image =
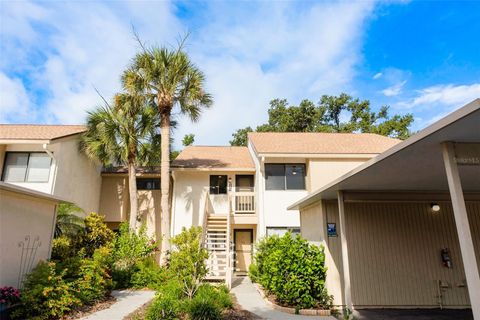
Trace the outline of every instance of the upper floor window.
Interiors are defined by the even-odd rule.
[[[265,164],[265,170],[266,190],[305,190],[305,164]]]
[[[160,179],[158,178],[137,178],[137,190],[160,190]]]
[[[227,175],[210,175],[210,194],[226,194],[227,192]]]
[[[50,173],[51,162],[51,158],[47,153],[39,152],[7,152],[5,156],[4,168],[3,169],[2,180],[8,182],[48,182]]]

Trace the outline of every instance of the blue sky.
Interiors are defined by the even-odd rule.
[[[48,2],[0,1],[0,123],[83,123],[87,111],[102,103],[95,90],[110,98],[119,88],[119,76],[138,48],[131,31],[132,24],[147,43],[172,45],[185,31],[190,33],[187,49],[193,60],[206,73],[208,90],[213,94],[215,101],[213,108],[205,112],[197,124],[181,118],[175,134],[178,142],[187,132],[196,134],[196,144],[222,145],[228,143],[234,130],[248,125],[254,126],[267,120],[268,101],[274,98],[287,98],[293,105],[305,98],[317,101],[322,94],[348,93],[356,97],[371,100],[374,109],[389,104],[392,113],[413,113],[415,118],[414,130],[420,129],[480,95],[480,1],[366,1],[224,2],[220,1],[206,2],[94,2]]]

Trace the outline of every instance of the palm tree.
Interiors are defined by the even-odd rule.
[[[160,136],[158,132],[158,116],[154,107],[144,96],[133,95],[125,93],[115,95],[113,107],[107,103],[88,113],[87,122],[87,131],[83,134],[79,148],[89,157],[100,162],[105,166],[126,166],[128,170],[128,177],[130,204],[130,212],[129,225],[131,230],[137,231],[137,224],[138,206],[136,180],[136,170],[138,166],[151,164],[152,159],[158,158]]]
[[[128,92],[142,95],[153,101],[160,116],[161,140],[161,204],[162,220],[161,225],[162,231],[162,261],[165,262],[165,253],[169,250],[170,240],[170,206],[169,202],[170,186],[170,136],[172,112],[177,109],[180,114],[187,115],[194,123],[198,120],[202,109],[210,107],[212,103],[212,96],[205,92],[205,76],[184,51],[182,41],[177,48],[171,49],[164,47],[158,47],[146,48],[142,45],[143,50],[135,56],[131,64],[122,76],[123,87]]]
[[[73,236],[83,229],[85,227],[84,220],[80,215],[83,214],[83,210],[73,204],[67,203],[60,203],[57,210],[57,215],[54,233],[54,237],[56,238],[60,236],[65,235]]]

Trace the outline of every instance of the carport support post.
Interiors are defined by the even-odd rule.
[[[342,251],[343,270],[344,290],[344,303],[348,309],[353,310],[351,295],[350,276],[349,267],[348,252],[346,235],[345,220],[344,196],[342,191],[338,191],[337,195],[338,195],[339,220],[340,228],[340,235]]]
[[[451,198],[460,246],[464,267],[471,306],[474,319],[480,320],[480,279],[468,218],[459,174],[457,165],[455,161],[454,147],[452,142],[447,142],[443,144],[443,155],[446,172]]]

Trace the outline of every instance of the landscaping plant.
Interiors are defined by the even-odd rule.
[[[90,213],[84,220],[85,225],[85,229],[80,232],[75,238],[74,245],[77,250],[84,250],[87,257],[92,257],[95,250],[101,247],[110,245],[114,238],[114,232],[110,229],[107,226],[104,222],[104,216],[99,215],[96,213]]]
[[[169,267],[172,273],[176,275],[183,284],[183,289],[186,296],[191,299],[194,295],[207,273],[206,260],[208,257],[208,251],[201,246],[202,227],[192,227],[189,229],[183,228],[181,233],[171,239],[172,249],[169,258]]]
[[[18,319],[57,319],[61,317],[66,313],[82,303],[75,295],[75,291],[72,283],[66,282],[63,278],[64,272],[56,273],[55,262],[41,262],[26,277],[21,296],[22,307],[17,309],[13,316]]]
[[[287,233],[283,237],[273,236],[264,238],[257,244],[257,248],[254,260],[256,266],[249,269],[252,273],[252,278],[259,282],[269,294],[273,294],[280,303],[286,305],[301,309],[306,308],[318,307],[327,308],[331,306],[332,297],[328,295],[325,285],[325,281],[327,268],[324,266],[325,258],[323,248],[310,244],[299,236],[293,237],[291,233]]]
[[[17,289],[13,287],[9,286],[4,286],[6,287],[0,288],[0,305],[8,306],[12,306],[20,301],[20,291]]]
[[[153,260],[149,263],[145,260],[153,258],[153,254],[158,250],[158,246],[155,240],[149,237],[146,233],[146,227],[144,223],[140,228],[138,234],[130,230],[128,224],[124,222],[120,226],[119,232],[113,242],[111,260],[112,258],[112,273],[115,283],[115,287],[120,288],[124,288],[134,286],[138,287],[142,285],[148,286],[148,279],[141,279],[137,273],[141,271],[145,275],[153,280],[155,277],[154,273],[162,271]],[[135,285],[131,282],[135,280]]]

